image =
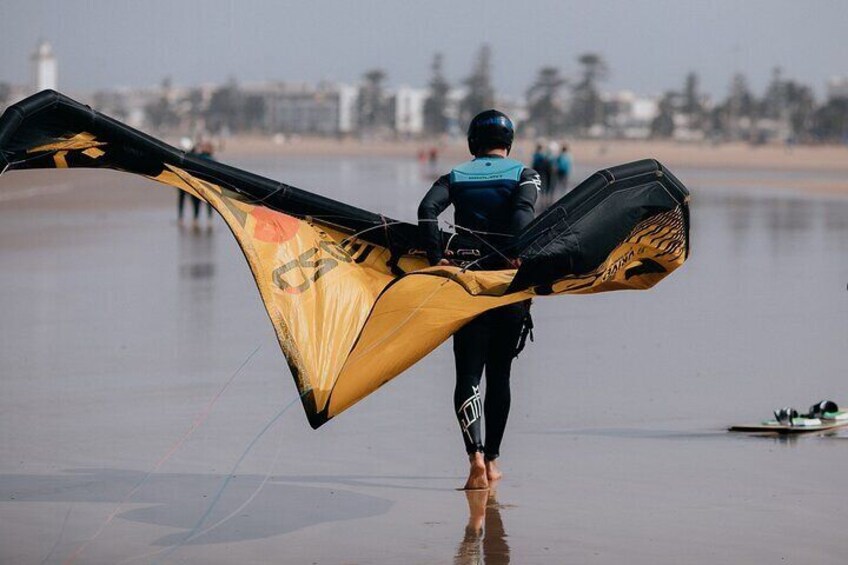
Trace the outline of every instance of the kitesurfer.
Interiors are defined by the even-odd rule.
[[[555,163],[557,179],[557,188],[565,192],[567,191],[568,180],[573,166],[572,158],[567,143],[562,143],[560,153],[557,158]]]
[[[419,227],[428,259],[432,265],[452,265],[443,248],[436,218],[450,205],[454,206],[455,225],[458,232],[471,234],[482,259],[474,262],[470,268],[501,269],[518,267],[518,260],[510,256],[508,245],[511,238],[533,220],[535,203],[541,186],[541,180],[537,172],[508,157],[514,137],[514,123],[504,114],[493,109],[478,114],[471,122],[468,131],[468,147],[474,158],[458,166],[435,182],[421,202],[418,211]],[[465,489],[487,488],[490,481],[502,477],[496,463],[507,420],[510,404],[510,368],[528,314],[529,304],[520,303],[491,310],[472,320],[455,334],[453,346],[456,364],[456,381],[454,404],[470,463],[470,470]],[[479,389],[484,368],[486,372],[486,393],[483,401]],[[481,421],[485,419],[485,440]]]

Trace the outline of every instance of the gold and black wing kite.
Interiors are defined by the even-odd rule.
[[[590,293],[612,290],[650,288],[686,261],[689,243],[688,190],[656,160],[642,160],[597,172],[561,199],[513,239],[506,252],[521,259],[521,268],[505,270],[472,270],[462,267],[430,267],[420,249],[416,225],[400,222],[222,164],[189,155],[53,91],[44,91],[8,108],[0,119],[0,171],[42,168],[106,168],[138,174],[185,191],[210,203],[228,224],[245,255],[283,351],[299,389],[310,425],[317,428],[414,364],[469,321],[486,310],[544,295]],[[463,236],[442,233],[446,247],[464,249]]]

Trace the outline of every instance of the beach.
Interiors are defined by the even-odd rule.
[[[676,168],[696,169],[730,175],[741,172],[740,179],[747,178],[767,177],[772,187],[797,188],[798,183],[786,178],[779,178],[778,173],[791,174],[804,173],[806,189],[824,192],[848,193],[848,146],[826,145],[817,146],[805,145],[791,146],[776,144],[755,146],[744,143],[713,144],[706,142],[685,143],[653,140],[564,140],[569,144],[575,162],[595,169],[641,159],[653,158]],[[221,157],[236,159],[258,157],[378,157],[413,158],[435,147],[444,162],[458,162],[468,158],[468,151],[464,141],[368,141],[307,137],[290,139],[277,143],[271,137],[236,136],[223,141]],[[535,142],[530,140],[516,142],[512,152],[513,157],[530,163]]]
[[[801,410],[826,397],[848,407],[844,375],[848,329],[848,196],[846,148],[740,148],[627,143],[574,142],[576,182],[602,167],[639,157],[656,157],[692,189],[692,257],[652,291],[540,298],[534,304],[535,338],[514,364],[512,412],[502,451],[503,479],[491,495],[469,497],[460,492],[467,466],[452,404],[453,360],[449,341],[399,377],[318,430],[311,430],[243,255],[222,221],[178,227],[174,189],[113,171],[12,171],[0,177],[0,520],[0,562],[15,563],[436,563],[795,563],[842,564],[848,549],[842,520],[847,519],[846,432],[785,438],[730,434],[727,425],[762,420],[787,403]],[[352,144],[313,139],[278,145],[267,140],[229,139],[218,156],[227,163],[400,220],[414,221],[417,202],[432,181],[432,171],[416,161],[422,143]],[[443,149],[440,169],[463,157],[459,144]],[[526,160],[530,148],[524,143],[514,153]]]

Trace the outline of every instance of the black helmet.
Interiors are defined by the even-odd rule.
[[[510,151],[514,137],[514,127],[512,121],[504,113],[491,109],[480,113],[472,119],[468,131],[468,146],[471,153],[476,156],[484,150],[503,147]]]

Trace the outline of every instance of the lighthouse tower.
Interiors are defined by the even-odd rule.
[[[50,44],[45,41],[41,41],[31,58],[33,87],[36,93],[46,89],[57,89],[57,63],[52,51]]]

